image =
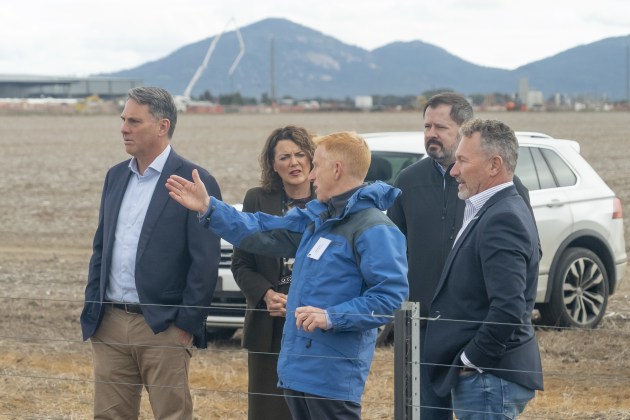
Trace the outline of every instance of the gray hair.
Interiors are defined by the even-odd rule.
[[[177,109],[172,95],[164,89],[157,87],[146,87],[142,86],[133,88],[128,91],[128,98],[132,99],[141,105],[148,105],[149,112],[156,120],[167,119],[170,121],[170,125],[168,133],[168,139],[172,138],[177,121]]]
[[[519,147],[517,138],[513,130],[503,122],[495,120],[472,119],[464,123],[460,129],[460,135],[464,137],[471,137],[474,133],[479,132],[481,137],[481,148],[486,156],[499,155],[502,159],[505,167],[508,173],[513,175],[517,164]]]
[[[428,108],[436,108],[440,105],[451,105],[450,118],[460,127],[464,122],[473,118],[473,109],[471,105],[465,97],[459,94],[452,92],[443,92],[430,97],[425,106],[423,112],[423,117],[424,117]]]

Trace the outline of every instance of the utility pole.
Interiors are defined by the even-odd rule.
[[[275,46],[274,48],[275,40],[272,34],[270,41],[270,98],[273,109],[274,107],[275,109],[276,99],[275,72]]]

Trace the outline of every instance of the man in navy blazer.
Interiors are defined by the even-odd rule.
[[[192,418],[192,401],[188,386],[188,371],[192,345],[205,348],[205,322],[217,279],[220,250],[219,239],[199,225],[197,215],[171,200],[164,185],[171,175],[188,176],[194,168],[203,174],[204,181],[217,195],[221,195],[216,181],[207,171],[177,155],[170,144],[177,120],[177,112],[172,96],[161,88],[139,87],[130,90],[121,118],[121,132],[126,150],[133,158],[112,167],[107,173],[102,194],[98,226],[94,238],[81,322],[84,341],[90,337],[93,350],[94,376],[94,418],[105,419],[138,419],[142,386],[146,387],[155,418]]]
[[[474,119],[463,124],[460,130],[462,138],[456,152],[456,161],[450,173],[458,182],[458,196],[466,202],[463,225],[448,257],[431,304],[424,349],[431,383],[439,396],[451,394],[457,419],[487,419],[517,416],[534,396],[535,390],[543,390],[542,368],[539,350],[531,320],[536,294],[540,250],[536,226],[531,212],[516,190],[512,181],[518,155],[518,143],[513,131],[502,122]]]

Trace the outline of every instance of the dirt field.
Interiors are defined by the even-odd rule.
[[[90,418],[92,393],[90,345],[82,342],[78,322],[102,184],[107,168],[126,157],[119,134],[119,118],[115,115],[101,116],[0,116],[0,142],[3,179],[0,191],[0,418],[50,418],[79,419]],[[628,279],[609,304],[609,313],[599,329],[592,331],[537,331],[543,355],[546,387],[529,406],[523,418],[565,419],[630,419],[630,283]],[[258,174],[257,155],[268,133],[274,128],[291,123],[300,124],[318,133],[349,129],[361,132],[419,130],[422,126],[421,115],[412,113],[396,114],[316,114],[181,116],[172,145],[179,153],[207,167],[217,178],[227,202],[240,202],[247,188],[257,184]],[[575,113],[500,113],[479,116],[502,119],[516,130],[541,131],[559,138],[579,139],[584,155],[624,202],[626,235],[630,245],[630,161],[628,157],[630,114]],[[238,337],[194,354],[191,376],[197,419],[246,419],[246,355],[239,347]],[[393,419],[393,349],[378,349],[364,397],[364,419]],[[145,400],[142,418],[152,418]]]

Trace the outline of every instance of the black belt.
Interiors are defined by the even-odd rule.
[[[123,310],[128,313],[137,314],[142,314],[142,308],[140,304],[125,303],[105,302],[106,304],[110,305],[115,308]]]

